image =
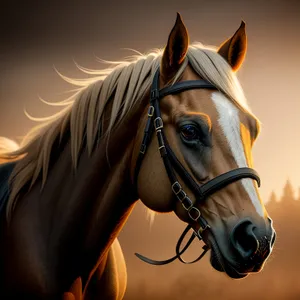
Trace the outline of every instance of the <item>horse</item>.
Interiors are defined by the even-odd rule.
[[[208,47],[198,43],[190,44],[188,31],[178,13],[176,21],[170,33],[165,48],[145,54],[138,54],[99,71],[77,66],[90,76],[86,79],[73,79],[60,74],[67,81],[77,87],[72,96],[60,102],[47,104],[64,107],[60,112],[44,119],[36,119],[42,123],[28,132],[18,148],[0,152],[2,159],[6,159],[0,170],[1,195],[4,207],[1,211],[0,283],[1,299],[123,299],[126,288],[127,278],[125,261],[117,238],[136,202],[140,200],[151,211],[158,213],[172,212],[188,225],[176,248],[176,256],[167,261],[155,261],[137,253],[139,258],[149,263],[159,265],[178,259],[184,262],[180,256],[188,246],[181,249],[182,238],[191,228],[193,237],[204,242],[204,253],[211,249],[211,265],[218,271],[223,272],[233,279],[240,279],[262,270],[273,249],[276,235],[272,222],[259,195],[260,178],[254,169],[251,151],[260,131],[260,123],[249,107],[236,74],[244,61],[247,49],[247,39],[244,21],[235,33],[218,47]],[[9,146],[2,137],[2,144]]]

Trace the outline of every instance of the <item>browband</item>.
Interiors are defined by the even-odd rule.
[[[161,99],[166,96],[171,94],[175,94],[184,91],[194,89],[201,89],[205,88],[210,89],[216,89],[216,87],[210,83],[204,80],[190,80],[186,81],[178,82],[170,86],[168,86],[160,90],[159,91],[159,98]]]
[[[259,176],[255,170],[251,168],[245,167],[235,169],[222,174],[210,180],[202,185],[198,184],[180,162],[170,147],[167,138],[164,133],[164,126],[159,105],[159,100],[168,95],[173,94],[192,89],[200,89],[204,88],[213,89],[217,89],[214,85],[204,80],[191,80],[176,83],[159,90],[159,67],[154,76],[150,93],[150,104],[148,112],[148,119],[144,131],[144,135],[136,165],[134,177],[135,186],[137,191],[137,181],[143,158],[150,143],[153,132],[156,131],[160,153],[163,160],[166,171],[170,181],[172,190],[175,196],[181,203],[183,207],[187,212],[190,219],[191,223],[197,223],[200,227],[196,232],[195,230],[187,243],[181,251],[180,248],[184,238],[190,229],[192,229],[192,225],[188,224],[179,239],[176,246],[176,255],[170,259],[161,261],[153,260],[135,252],[136,256],[147,263],[155,265],[162,265],[167,264],[177,259],[184,263],[194,263],[202,258],[209,249],[207,245],[203,245],[203,251],[199,257],[191,262],[184,261],[181,256],[187,249],[196,236],[201,241],[203,231],[211,228],[195,204],[201,203],[210,195],[230,184],[244,178],[250,178],[256,181],[259,188],[260,184],[260,180]],[[178,180],[175,171],[191,190],[196,197],[196,203],[193,203],[183,189]]]

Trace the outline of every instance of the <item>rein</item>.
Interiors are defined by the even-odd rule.
[[[164,265],[172,262],[177,259],[186,264],[194,263],[198,261],[205,255],[209,248],[206,244],[202,247],[203,251],[199,257],[193,261],[189,262],[184,261],[181,256],[188,248],[195,238],[202,240],[202,233],[211,228],[200,212],[200,210],[194,205],[203,203],[207,197],[219,190],[234,182],[244,178],[250,178],[256,180],[259,188],[260,184],[260,177],[254,169],[246,167],[235,169],[222,174],[210,180],[202,185],[198,185],[193,178],[180,162],[170,147],[164,131],[164,125],[161,116],[159,101],[165,96],[178,93],[192,89],[217,89],[214,85],[204,80],[191,80],[180,82],[159,90],[159,78],[160,74],[158,68],[154,76],[150,93],[150,103],[148,111],[148,119],[145,127],[144,134],[139,154],[137,159],[134,178],[135,186],[137,186],[138,176],[146,150],[150,143],[152,135],[155,131],[157,136],[160,154],[163,160],[164,165],[171,184],[171,188],[176,198],[179,200],[189,216],[191,224],[188,224],[178,240],[176,247],[176,255],[169,259],[161,261],[153,260],[135,252],[135,255],[145,262],[154,265]],[[175,171],[197,198],[194,204],[183,189],[178,180]],[[196,224],[199,229],[193,229],[192,235],[181,251],[180,249],[184,239],[187,234]]]

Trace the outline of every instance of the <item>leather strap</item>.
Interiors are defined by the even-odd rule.
[[[193,178],[180,162],[168,144],[167,138],[164,133],[164,128],[159,105],[159,100],[167,95],[181,92],[186,90],[200,88],[216,88],[210,83],[203,80],[188,81],[180,82],[159,90],[159,68],[154,76],[150,93],[150,104],[148,114],[148,119],[145,127],[143,139],[136,165],[134,180],[136,187],[139,172],[141,165],[152,135],[155,129],[157,136],[160,154],[163,160],[166,171],[171,184],[172,190],[179,201],[187,212],[191,220],[190,223],[198,223],[200,227],[199,232],[194,232],[187,243],[181,251],[180,248],[184,238],[193,225],[188,225],[178,240],[176,247],[176,255],[168,260],[159,261],[150,259],[140,254],[136,253],[135,255],[142,260],[150,264],[159,265],[167,264],[177,259],[184,263],[194,263],[201,259],[209,249],[208,245],[204,245],[203,250],[204,250],[198,258],[191,262],[186,262],[180,256],[185,252],[196,236],[201,240],[203,231],[209,229],[209,225],[202,216],[200,211],[194,204],[183,190],[176,176],[175,170],[186,184],[196,196],[196,204],[204,201],[210,195],[230,184],[240,179],[249,178],[256,180],[259,187],[260,185],[260,178],[256,171],[247,167],[234,169],[218,176],[212,179],[201,186],[197,184]]]
[[[150,94],[150,105],[148,111],[148,119],[144,130],[144,134],[142,142],[136,164],[134,179],[135,186],[137,186],[137,182],[138,176],[142,163],[143,159],[148,147],[154,130],[153,122],[154,110],[155,112],[154,104],[155,100],[159,100],[166,96],[171,94],[175,94],[186,90],[207,88],[212,89],[216,89],[214,85],[204,80],[190,80],[176,83],[172,85],[159,90],[159,67],[154,76]],[[159,110],[159,103],[158,108]]]
[[[204,80],[186,80],[188,81],[184,81],[176,83],[170,86],[164,88],[159,91],[159,98],[161,99],[166,96],[171,94],[175,94],[184,91],[194,89],[201,89],[205,88],[210,89],[216,89],[216,87],[210,83]]]
[[[222,174],[214,178],[203,185],[201,187],[201,193],[203,198],[205,198],[211,194],[212,194],[218,190],[219,190],[231,183],[232,183],[241,179],[250,178],[256,180],[259,188],[260,186],[260,179],[258,174],[254,169],[246,167],[242,167],[244,168],[238,168]]]
[[[186,264],[192,264],[200,260],[206,253],[209,249],[210,248],[206,245],[203,246],[203,251],[195,260],[191,261],[186,261],[181,257],[185,252],[194,240],[197,235],[196,235],[194,231],[186,244],[181,251],[180,249],[183,241],[187,234],[190,230],[192,225],[188,225],[180,236],[176,245],[176,255],[166,260],[154,260],[146,257],[140,254],[136,253],[135,254],[138,258],[147,263],[154,265],[165,265],[170,263],[178,259],[183,263]]]

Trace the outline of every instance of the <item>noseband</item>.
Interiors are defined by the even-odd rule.
[[[145,154],[151,140],[152,135],[155,130],[157,136],[160,153],[168,176],[171,184],[171,188],[175,196],[179,200],[186,211],[190,219],[190,223],[183,232],[178,241],[176,247],[176,255],[168,260],[160,261],[153,260],[137,253],[135,255],[145,262],[155,265],[162,265],[167,264],[177,259],[186,264],[194,263],[200,260],[209,249],[208,245],[203,245],[203,251],[199,257],[193,261],[189,262],[184,261],[181,256],[188,248],[196,236],[200,240],[202,240],[202,233],[211,227],[203,217],[200,211],[195,205],[203,203],[207,197],[231,183],[244,178],[250,178],[256,180],[260,187],[260,178],[255,170],[247,167],[238,168],[222,174],[210,180],[201,186],[197,184],[193,178],[179,161],[169,145],[164,131],[164,127],[160,110],[159,100],[168,95],[179,93],[191,89],[217,89],[214,85],[204,80],[191,80],[176,83],[159,90],[159,67],[154,76],[150,93],[150,105],[148,111],[148,117],[140,150],[136,165],[135,174],[135,181],[136,187],[139,172]],[[195,195],[196,199],[194,204],[183,189],[178,180],[175,171],[183,181]],[[181,249],[181,245],[185,237],[192,227],[200,228],[193,232],[186,245]]]

